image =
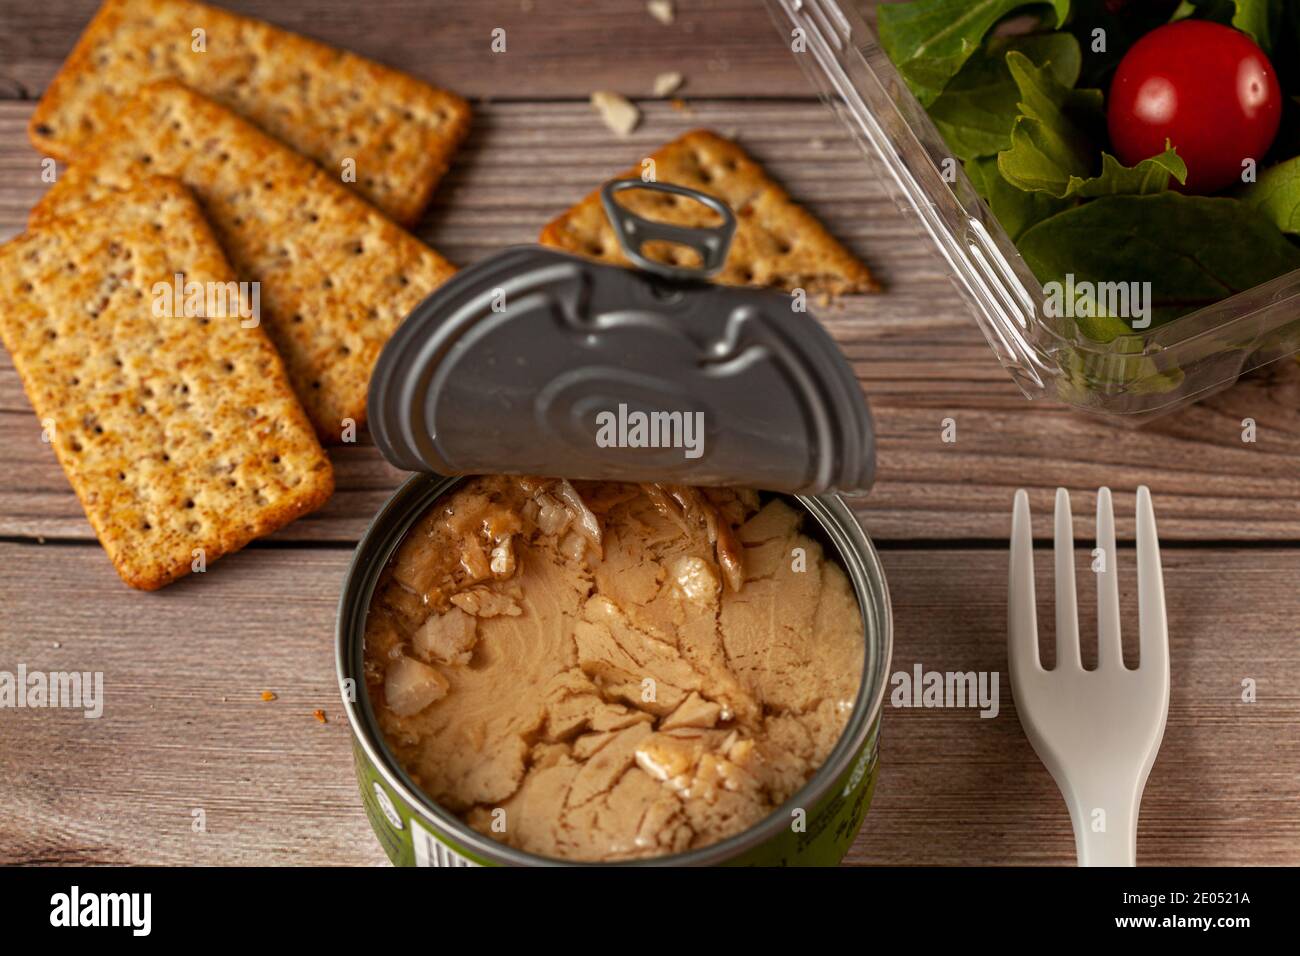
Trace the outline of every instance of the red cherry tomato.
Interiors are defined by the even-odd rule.
[[[1180,187],[1175,180],[1171,185],[1188,193],[1212,193],[1241,181],[1244,159],[1261,163],[1277,132],[1281,118],[1282,96],[1274,68],[1262,50],[1244,33],[1215,22],[1184,20],[1158,27],[1138,40],[1123,57],[1112,80],[1108,108],[1108,127],[1114,152],[1123,163],[1131,166],[1164,150],[1168,138],[1188,168],[1187,184]]]

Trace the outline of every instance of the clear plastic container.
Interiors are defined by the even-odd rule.
[[[790,44],[796,28],[802,29],[807,50],[793,54],[825,101],[833,108],[855,140],[882,162],[886,183],[899,206],[914,213],[942,255],[998,359],[1029,399],[1051,398],[1103,415],[1139,420],[1162,414],[1233,385],[1242,374],[1300,351],[1300,269],[1142,333],[1123,336],[1103,345],[1084,336],[1071,320],[1045,316],[1043,288],[957,163],[954,183],[943,177],[944,162],[952,155],[924,109],[910,91],[857,9],[847,0],[765,0],[780,32]]]

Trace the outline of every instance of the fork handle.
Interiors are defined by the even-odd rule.
[[[1141,791],[1134,792],[1130,785],[1094,781],[1088,786],[1066,796],[1075,836],[1078,865],[1082,867],[1108,866],[1115,867],[1136,866],[1136,840],[1137,820]]]

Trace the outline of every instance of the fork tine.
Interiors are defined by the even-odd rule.
[[[1036,618],[1036,601],[1033,562],[1033,545],[1028,496],[1025,490],[1019,489],[1015,496],[1011,540],[1008,609],[1008,640],[1009,656],[1014,667],[1017,661],[1024,666],[1040,667]]]
[[[1070,666],[1077,669],[1081,667],[1078,622],[1072,517],[1069,494],[1065,488],[1058,488],[1056,495],[1054,549],[1055,553],[1056,643],[1056,667]]]
[[[1139,625],[1139,667],[1149,667],[1168,660],[1168,637],[1162,569],[1152,499],[1147,486],[1139,486],[1137,494],[1136,539],[1138,574]]]
[[[1109,488],[1101,487],[1097,498],[1096,547],[1102,550],[1103,570],[1097,574],[1098,624],[1098,671],[1123,666],[1118,586],[1117,551],[1116,547],[1112,500]]]

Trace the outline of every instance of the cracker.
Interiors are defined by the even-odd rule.
[[[346,159],[356,161],[355,189],[399,223],[413,226],[470,127],[470,108],[460,97],[373,62],[261,22],[187,0],[106,0],[40,101],[29,123],[29,136],[37,148],[63,161],[74,162],[116,111],[120,102],[140,87],[159,80],[174,78],[241,114],[339,177]],[[203,53],[195,50],[194,30],[203,30]]]
[[[132,587],[153,590],[191,571],[197,559],[208,563],[322,505],[333,491],[333,472],[289,383],[275,348],[241,308],[233,273],[195,202],[178,182],[157,177],[87,209],[73,220],[52,220],[0,247],[0,332],[42,426],[99,539],[120,576]],[[179,274],[182,291],[190,281],[230,295],[224,315],[217,297],[196,316],[160,291],[174,288]]]
[[[880,288],[868,268],[829,234],[817,219],[798,205],[736,144],[708,130],[695,130],[670,143],[651,155],[657,181],[691,187],[727,202],[739,222],[723,269],[714,280],[727,285],[772,286],[791,291],[799,287],[810,293],[844,294],[876,291]],[[608,262],[628,265],[603,209],[598,189],[546,226],[539,237],[542,244]],[[696,202],[646,190],[633,190],[620,194],[619,202],[645,218],[687,226],[716,226],[717,216]],[[691,266],[699,262],[693,251],[649,242],[643,251],[652,260]],[[616,178],[641,177],[641,165]]]
[[[368,377],[382,347],[405,314],[454,271],[447,262],[319,168],[224,108],[174,81],[144,87],[133,100],[120,106],[78,163],[68,169],[32,211],[31,223],[64,214],[152,173],[177,177],[195,193],[240,279],[260,282],[263,327],[281,354],[293,386],[323,440],[336,441],[364,423]]]

